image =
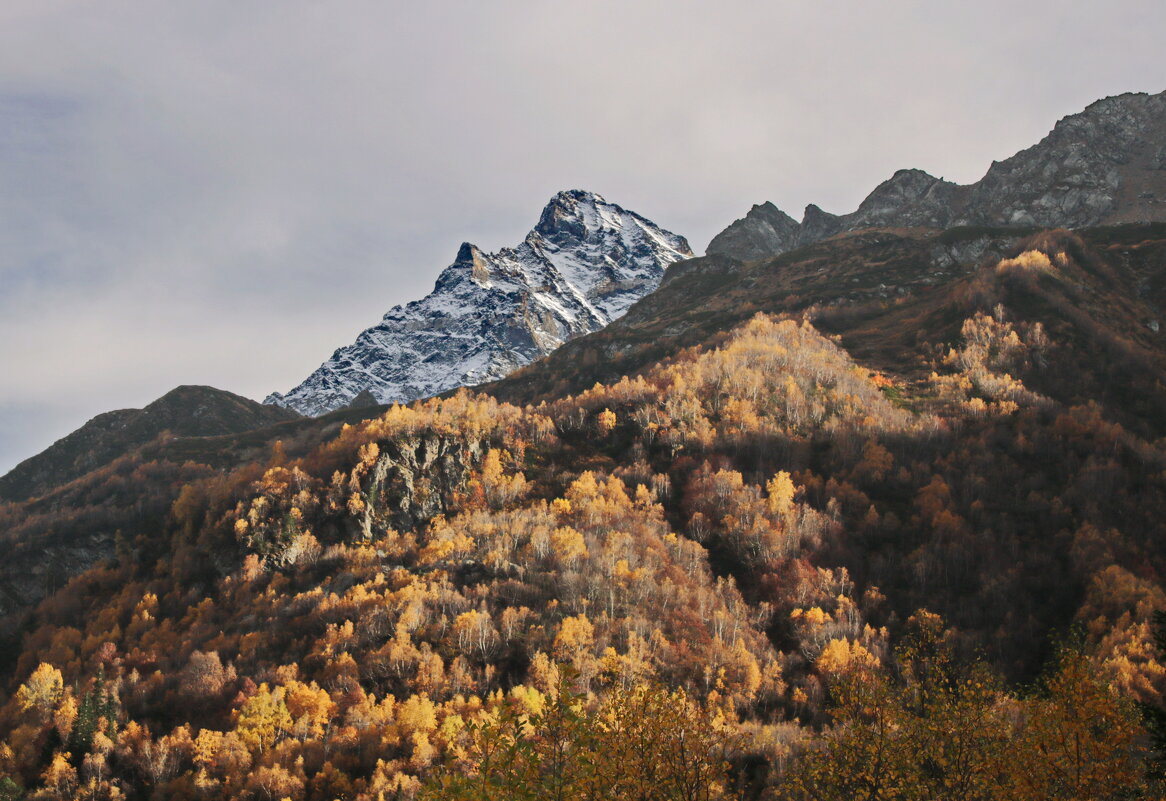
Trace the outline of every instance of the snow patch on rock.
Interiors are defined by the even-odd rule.
[[[603,328],[658,285],[668,264],[693,256],[686,240],[592,193],[576,190],[558,193],[543,210],[538,223],[521,244],[489,255],[470,243],[462,244],[453,263],[441,273],[430,296],[389,310],[379,324],[362,332],[353,344],[339,349],[302,383],[285,394],[273,393],[264,401],[315,416],[347,405],[366,390],[381,403],[412,400],[497,379],[553,351],[567,340]]]

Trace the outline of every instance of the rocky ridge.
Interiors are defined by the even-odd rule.
[[[264,401],[314,416],[347,405],[365,392],[381,404],[427,397],[450,389],[496,379],[555,350],[566,341],[604,327],[659,284],[667,265],[693,255],[686,240],[592,193],[576,190],[558,193],[544,209],[536,226],[518,246],[487,254],[470,242],[461,245],[454,262],[439,275],[432,293],[422,299],[389,310],[380,323],[362,332],[353,344],[339,349],[301,384],[285,394],[273,393]]]
[[[748,261],[776,255],[848,231],[880,227],[906,227],[1007,226],[1077,227],[1117,223],[1166,221],[1166,94],[1129,93],[1096,101],[1081,112],[1062,119],[1042,141],[1003,161],[993,163],[980,182],[960,186],[916,169],[900,170],[873,190],[854,212],[844,215],[829,214],[811,203],[800,224],[770,203],[755,206],[713,239],[706,253]]]
[[[23,461],[0,479],[0,500],[20,500],[39,494],[105,465],[136,447],[146,444],[165,432],[177,437],[206,437],[243,432],[298,418],[293,411],[265,406],[233,393],[205,386],[179,386],[141,409],[124,409],[103,413],[33,457]]]

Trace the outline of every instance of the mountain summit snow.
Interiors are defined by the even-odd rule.
[[[602,328],[658,286],[667,265],[693,255],[686,240],[593,193],[575,190],[558,193],[544,209],[537,224],[520,245],[489,255],[468,242],[461,245],[454,262],[439,275],[434,290],[427,297],[389,310],[379,324],[362,332],[354,344],[341,348],[302,383],[285,394],[273,393],[264,401],[315,416],[346,405],[365,390],[382,403],[426,397],[461,386],[491,381],[551,352],[567,340]]]

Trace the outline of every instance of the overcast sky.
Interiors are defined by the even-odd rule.
[[[874,186],[900,167],[916,167],[964,184],[978,179],[991,163],[1039,140],[1057,120],[1108,94],[1166,89],[1162,50],[1166,5],[1161,0],[1092,2],[780,1],[421,2],[288,0],[84,0],[2,0],[0,24],[0,474],[104,410],[142,406],[181,383],[208,384],[259,399],[272,390],[286,391],[394,304],[423,296],[465,240],[491,251],[520,241],[550,196],[563,188],[588,188],[687,237],[699,253],[714,234],[757,202],[771,200],[797,218],[811,201],[834,213],[851,211]]]

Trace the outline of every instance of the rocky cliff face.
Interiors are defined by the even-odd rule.
[[[759,205],[754,205],[743,220],[739,220],[719,234],[709,246],[709,255],[718,253],[730,255],[743,260],[753,260],[789,250],[797,245],[800,227],[798,222],[769,201]]]
[[[714,238],[706,252],[744,260],[764,258],[844,232],[877,227],[1029,226],[1076,227],[1126,222],[1166,222],[1166,94],[1126,94],[1097,101],[1078,114],[1063,118],[1041,142],[991,167],[979,182],[961,187],[918,170],[901,170],[877,187],[851,215],[832,215],[813,205],[807,207],[800,225],[769,203],[754,208]]]
[[[265,401],[314,416],[349,404],[366,391],[381,403],[410,400],[495,379],[554,350],[565,341],[600,328],[623,314],[636,300],[655,289],[669,264],[692,255],[686,240],[590,192],[570,191],[557,194],[544,209],[537,224],[520,245],[489,254],[468,243],[462,245],[453,263],[441,273],[430,296],[390,310],[379,324],[361,333],[354,344],[340,349],[304,381],[287,394],[273,393]]]

